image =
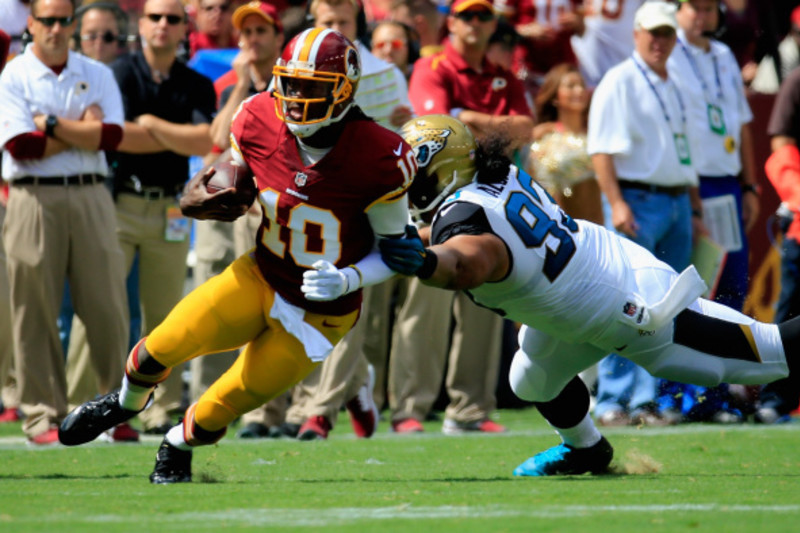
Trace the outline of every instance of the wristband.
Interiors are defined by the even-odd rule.
[[[754,194],[758,197],[760,196],[760,188],[758,185],[749,183],[747,184],[743,184],[741,185],[741,189],[742,193],[750,192]]]
[[[430,278],[434,273],[437,267],[438,263],[438,258],[436,254],[431,249],[426,249],[426,253],[424,261],[422,265],[415,274],[418,278],[422,280]]]

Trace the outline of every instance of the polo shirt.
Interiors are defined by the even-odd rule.
[[[688,130],[690,145],[695,148],[692,153],[692,162],[699,176],[737,176],[742,168],[740,155],[741,131],[742,126],[752,121],[753,116],[746,98],[739,67],[729,47],[712,39],[709,52],[688,43],[682,29],[678,34],[679,39],[667,63],[669,75],[679,89],[687,107]],[[716,106],[721,110],[725,125],[726,134],[718,134],[711,130],[709,123],[709,104]],[[734,151],[726,150],[725,142],[729,135],[734,141]]]
[[[640,181],[655,185],[669,186],[698,185],[697,175],[691,165],[681,164],[674,137],[676,133],[686,135],[687,125],[683,120],[687,110],[682,110],[677,87],[671,79],[664,80],[648,67],[635,51],[632,56],[607,72],[593,94],[588,123],[587,150],[590,155],[601,153],[612,155],[617,178],[632,181]],[[690,150],[692,158],[697,150],[692,146]]]
[[[194,71],[181,62],[176,60],[172,65],[167,78],[159,84],[153,80],[150,68],[141,51],[120,56],[111,66],[122,93],[126,120],[133,122],[141,114],[150,114],[176,124],[194,124],[211,123],[216,107],[216,95],[211,79]],[[133,154],[118,152],[109,152],[109,157],[114,173],[115,188],[119,189],[126,183],[130,183],[134,175],[144,187],[162,187],[169,195],[180,189],[189,176],[189,157],[170,151],[148,154]]]
[[[21,134],[38,131],[32,118],[38,114],[52,114],[71,120],[80,120],[87,108],[92,105],[98,105],[104,113],[104,123],[123,126],[123,111],[120,91],[109,68],[102,64],[70,50],[64,70],[58,75],[35,56],[32,45],[8,63],[0,76],[0,146],[4,146],[11,139]],[[15,159],[4,149],[1,175],[8,181],[25,176],[61,176],[85,173],[108,174],[108,167],[104,152],[97,150],[84,150],[73,147],[50,157],[20,161]]]
[[[463,108],[494,115],[521,115],[532,116],[523,85],[511,72],[484,59],[480,73],[469,66],[448,40],[443,51],[438,54],[418,60],[414,67],[409,86],[409,97],[417,114],[449,114],[452,109]]]

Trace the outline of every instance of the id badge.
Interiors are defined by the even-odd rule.
[[[173,206],[167,206],[165,214],[166,218],[165,235],[166,242],[184,242],[188,237],[190,230],[190,223],[189,219],[183,216],[179,206],[171,205]]]
[[[722,111],[718,106],[709,103],[707,106],[708,118],[711,131],[719,135],[726,135],[726,128]]]
[[[679,160],[682,165],[691,165],[691,160],[688,141],[685,134],[679,133],[674,133],[674,139],[675,145]]]

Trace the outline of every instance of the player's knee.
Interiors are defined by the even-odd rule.
[[[512,361],[509,373],[509,380],[510,386],[515,395],[524,400],[534,402],[543,402],[551,399],[557,394],[557,390],[552,396],[547,397],[547,392],[543,386],[540,374],[535,369],[529,358],[519,350]]]

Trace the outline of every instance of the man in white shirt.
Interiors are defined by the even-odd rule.
[[[693,168],[687,133],[687,107],[674,81],[668,75],[666,65],[676,43],[677,24],[674,5],[663,2],[647,2],[637,11],[634,22],[635,51],[631,57],[608,71],[594,93],[589,119],[587,143],[599,183],[611,206],[611,222],[616,230],[651,251],[659,259],[681,272],[689,264],[692,242],[692,210],[700,208],[696,174]],[[661,424],[665,422],[655,408],[656,381],[641,368],[615,354],[603,360],[598,370],[598,404],[595,413],[601,424],[619,425],[631,422]]]
[[[11,184],[3,237],[10,283],[15,359],[23,413],[27,416],[22,428],[34,445],[57,443],[57,425],[67,412],[64,360],[56,322],[66,277],[71,284],[74,310],[85,324],[100,393],[107,393],[121,378],[121,362],[125,359],[127,337],[124,259],[115,232],[114,204],[104,182],[108,169],[104,151],[116,148],[122,137],[123,112],[120,92],[109,68],[69,50],[69,40],[74,31],[74,0],[33,0],[28,25],[34,41],[23,53],[8,64],[0,77],[0,145],[4,147],[2,176]],[[125,423],[113,429],[114,440],[138,440],[138,435]]]

